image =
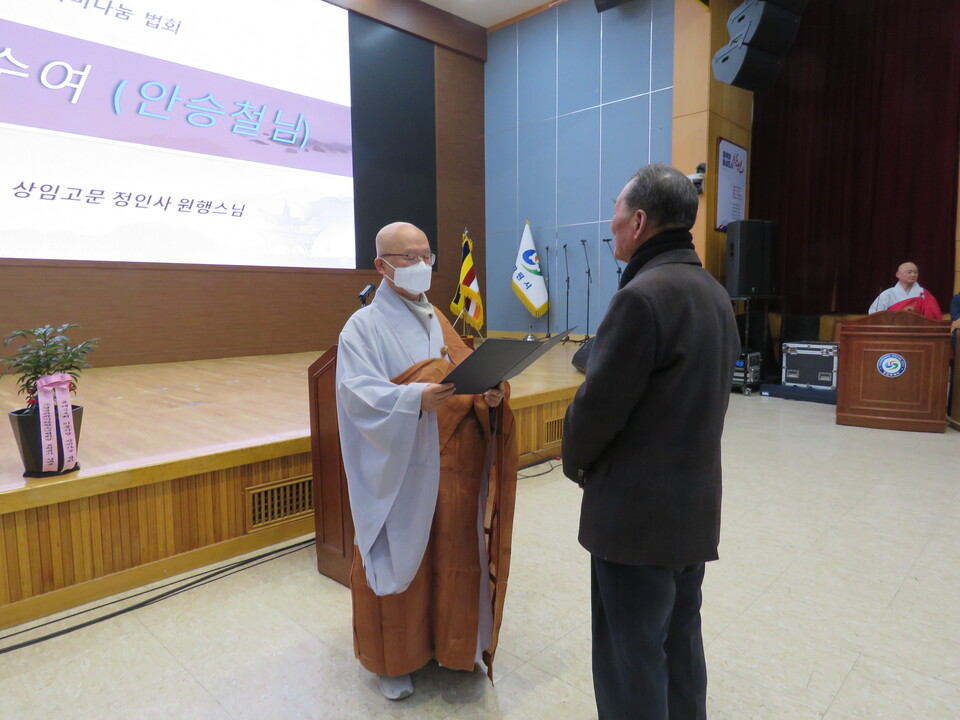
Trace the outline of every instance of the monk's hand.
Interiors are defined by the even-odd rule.
[[[421,397],[421,410],[426,411],[435,411],[440,407],[454,394],[455,386],[453,383],[434,384],[425,385]]]
[[[487,390],[483,393],[483,398],[487,405],[491,408],[497,407],[501,402],[505,393],[505,384],[502,382],[495,387]]]

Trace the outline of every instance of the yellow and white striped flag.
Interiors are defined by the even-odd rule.
[[[523,231],[512,279],[512,288],[522,303],[534,317],[539,317],[547,312],[549,305],[548,294],[539,263],[539,258],[532,237],[529,220],[527,220]]]

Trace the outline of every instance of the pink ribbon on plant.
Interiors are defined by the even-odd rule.
[[[72,406],[70,395],[71,375],[64,373],[57,373],[40,377],[36,382],[41,431],[42,465],[43,472],[58,471],[58,449],[60,439],[63,445],[63,469],[73,468],[77,462],[77,445],[73,422]],[[56,425],[56,417],[59,417],[60,427],[59,438]]]

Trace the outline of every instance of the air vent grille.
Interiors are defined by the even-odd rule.
[[[559,444],[562,440],[563,434],[564,418],[558,418],[549,420],[544,423],[544,445],[547,446],[555,444]]]
[[[245,488],[247,510],[246,514],[247,524],[246,532],[252,532],[300,518],[311,513],[313,509],[313,499],[312,476],[308,475]]]

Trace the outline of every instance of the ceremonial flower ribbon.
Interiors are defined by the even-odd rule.
[[[40,377],[36,382],[41,433],[42,465],[43,472],[48,472],[73,468],[77,462],[77,443],[73,423],[72,406],[70,398],[71,375],[64,373],[57,373]],[[58,468],[58,447],[61,440],[63,447],[63,468]],[[59,416],[60,431],[58,436],[56,420]]]

